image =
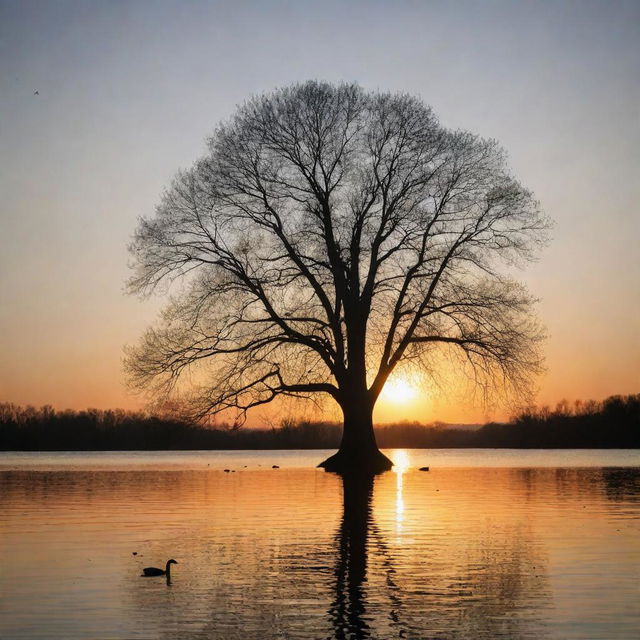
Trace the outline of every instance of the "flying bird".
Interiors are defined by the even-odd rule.
[[[35,90],[33,95],[39,95],[39,91],[37,90]]]

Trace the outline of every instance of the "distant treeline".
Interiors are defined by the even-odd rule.
[[[6,403],[0,405],[0,451],[124,450],[261,449],[293,449],[338,448],[342,428],[336,423],[304,421],[299,423],[286,422],[281,426],[269,429],[244,429],[206,428],[177,419],[120,410],[57,411],[50,407],[22,407]],[[379,447],[387,448],[640,448],[640,394],[627,396],[613,396],[601,402],[561,403],[553,410],[548,408],[530,409],[518,415],[509,423],[491,423],[474,430],[456,428],[440,423],[429,425],[406,423],[377,426],[376,431]]]

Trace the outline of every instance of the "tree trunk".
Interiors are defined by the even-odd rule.
[[[326,471],[341,473],[360,472],[375,474],[392,469],[393,463],[378,449],[373,428],[373,403],[370,399],[369,395],[366,391],[359,393],[347,393],[345,399],[341,404],[344,418],[342,441],[338,452],[320,464]]]

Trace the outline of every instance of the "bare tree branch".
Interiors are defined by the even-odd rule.
[[[323,393],[338,402],[348,418],[359,405],[369,414],[391,371],[406,359],[416,362],[436,349],[452,349],[463,356],[460,366],[482,386],[509,386],[521,392],[540,367],[539,345],[542,334],[532,314],[533,299],[504,273],[514,263],[530,260],[546,236],[548,223],[532,195],[509,174],[503,153],[495,141],[441,127],[429,107],[412,96],[362,91],[357,85],[306,82],[250,99],[208,140],[208,153],[189,169],[178,173],[152,217],[141,219],[131,247],[135,271],[128,287],[144,296],[164,285],[176,292],[155,328],[149,329],[137,347],[129,349],[126,365],[131,385],[159,395],[182,394],[200,419],[234,408],[241,422],[249,410],[283,396],[308,398]]]

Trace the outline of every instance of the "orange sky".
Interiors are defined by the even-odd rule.
[[[303,79],[354,80],[366,87],[415,93],[433,106],[444,124],[498,139],[508,151],[513,170],[556,222],[553,243],[520,277],[541,300],[538,310],[550,334],[546,347],[548,374],[539,381],[538,403],[640,392],[640,213],[638,84],[640,7],[637,3],[526,4],[421,3],[290,5],[275,2],[268,10],[260,3],[173,4],[122,3],[45,5],[14,2],[0,8],[0,194],[0,401],[72,408],[141,406],[124,388],[121,363],[123,345],[134,342],[162,304],[159,299],[142,302],[123,295],[128,259],[126,249],[138,215],[149,214],[176,169],[187,166],[204,151],[204,137],[248,95]],[[375,417],[381,421],[404,419],[474,422],[505,415],[504,411],[477,406],[469,399],[423,391],[404,401],[382,400]]]

